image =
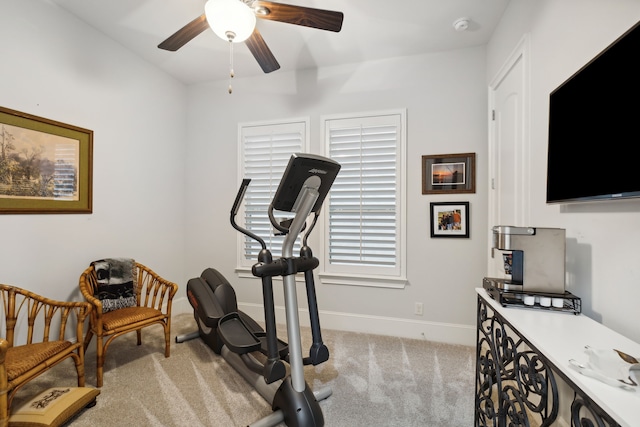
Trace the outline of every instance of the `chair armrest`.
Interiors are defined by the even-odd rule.
[[[84,301],[59,301],[47,298],[29,291],[12,286],[0,285],[0,297],[5,303],[8,308],[4,313],[6,324],[6,334],[5,339],[10,347],[18,345],[61,340],[75,340],[83,343],[84,322],[92,309],[91,304]],[[26,336],[22,332],[16,337],[15,330],[18,318],[28,318]],[[76,324],[71,321],[75,316]],[[75,325],[75,333],[71,331]]]
[[[92,316],[102,314],[102,302],[95,296],[98,288],[97,277],[93,266],[89,266],[81,275],[79,279],[79,286],[81,293],[87,302],[90,303],[93,308],[94,312]]]
[[[175,283],[163,278],[148,267],[140,263],[136,263],[137,275],[137,285],[136,292],[139,306],[155,308],[159,310],[170,317],[171,311],[172,300],[178,289],[178,285]]]

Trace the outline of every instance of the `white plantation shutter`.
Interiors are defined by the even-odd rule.
[[[329,222],[329,261],[333,263],[396,266],[395,242],[396,228],[396,126],[360,126],[359,127],[334,129],[330,130],[330,157],[339,162],[342,166],[340,174],[333,186],[330,195]]]
[[[329,194],[327,212],[325,249],[326,263],[325,271],[338,273],[388,275],[400,277],[404,271],[400,258],[404,241],[401,224],[401,215],[403,211],[402,170],[403,113],[395,113],[349,118],[333,118],[325,121],[325,137],[327,144],[328,155],[342,166]]]
[[[240,124],[240,133],[242,153],[240,157],[241,163],[242,178],[250,178],[251,182],[245,195],[243,206],[244,227],[264,239],[274,257],[281,255],[283,236],[274,236],[268,216],[268,209],[290,157],[294,153],[306,151],[308,136],[308,121],[301,121],[272,124]],[[242,235],[242,255],[241,265],[249,266],[257,261],[257,256],[262,246],[254,240]],[[281,213],[276,211],[273,215],[277,218],[292,217],[287,213]],[[299,246],[294,249],[294,253],[299,250]],[[239,218],[235,219],[241,224]]]

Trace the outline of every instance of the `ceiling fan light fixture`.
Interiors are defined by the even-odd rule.
[[[252,9],[242,1],[238,0],[208,0],[205,6],[205,14],[209,25],[217,36],[226,41],[231,41],[235,43],[242,42],[249,38],[255,29],[256,21],[256,17]]]

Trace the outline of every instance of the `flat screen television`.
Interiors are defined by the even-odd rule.
[[[640,26],[639,22],[563,83],[550,94],[546,203],[567,203],[584,201],[607,200],[640,197]]]

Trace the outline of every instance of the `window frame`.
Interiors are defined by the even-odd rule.
[[[319,276],[322,283],[327,284],[392,288],[403,288],[407,285],[406,272],[406,249],[407,245],[406,226],[406,210],[407,202],[406,189],[407,183],[406,177],[407,171],[406,160],[407,142],[406,109],[395,109],[390,110],[343,114],[326,115],[321,117],[321,127],[324,155],[329,157],[330,149],[330,138],[329,131],[331,124],[344,123],[348,121],[366,123],[372,118],[390,117],[389,122],[398,124],[397,133],[396,164],[397,175],[396,180],[396,196],[398,200],[396,215],[396,266],[392,268],[349,265],[338,265],[329,263],[329,198],[324,204],[321,224],[320,253],[322,258]]]

